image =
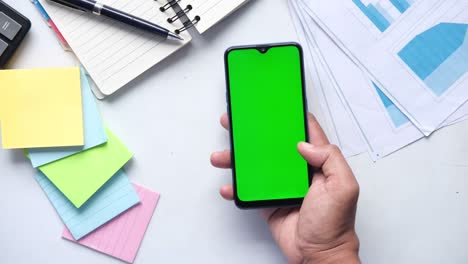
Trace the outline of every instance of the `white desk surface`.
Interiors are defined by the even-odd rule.
[[[288,13],[286,1],[256,0],[202,36],[196,38],[192,44],[152,69],[132,83],[122,92],[99,104],[104,120],[136,155],[126,168],[131,180],[160,192],[162,196],[135,263],[285,263],[285,259],[272,241],[266,226],[255,211],[242,212],[218,196],[218,186],[230,181],[230,172],[215,169],[210,166],[209,155],[214,150],[229,148],[227,135],[218,124],[219,115],[225,110],[223,51],[230,45],[296,40],[296,35]],[[441,131],[375,164],[364,154],[349,160],[361,185],[357,222],[357,228],[361,241],[361,256],[364,263],[466,263],[468,256],[468,153],[468,121]],[[0,263],[101,263],[120,263],[114,259],[60,239],[63,226],[43,192],[33,178],[34,172],[20,151],[0,151]],[[29,1],[5,0],[30,18],[33,24],[31,32],[9,66],[13,68],[58,67],[77,65],[72,55],[63,52],[52,33]]]

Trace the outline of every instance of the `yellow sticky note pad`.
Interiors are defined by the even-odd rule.
[[[7,149],[22,148],[78,146],[84,145],[83,115],[81,91],[80,68],[61,68],[59,69],[38,69],[16,70],[0,70],[0,115],[3,147]]]
[[[108,129],[106,130],[108,142],[102,145],[92,148],[55,162],[43,166],[39,168],[60,191],[78,208],[80,207],[132,158],[132,154],[124,144]]]

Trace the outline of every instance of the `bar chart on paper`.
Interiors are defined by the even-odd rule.
[[[380,32],[384,32],[404,13],[411,7],[415,0],[351,0],[354,4],[377,28]]]
[[[468,24],[458,23],[439,23],[414,37],[398,54],[401,59],[427,86],[437,96],[441,96],[468,73]]]
[[[373,84],[374,88],[376,89],[377,93],[385,108],[389,116],[392,121],[393,125],[397,128],[401,127],[406,124],[410,122],[409,120],[397,107],[381,90],[374,82]]]

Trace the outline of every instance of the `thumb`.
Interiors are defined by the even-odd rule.
[[[351,180],[355,182],[355,178],[347,162],[338,147],[333,145],[315,146],[308,143],[303,142],[298,144],[298,149],[300,153],[304,158],[311,166],[322,170],[325,177],[327,178],[331,176],[339,178],[340,180],[347,181]]]

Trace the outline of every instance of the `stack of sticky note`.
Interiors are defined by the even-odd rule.
[[[136,254],[159,198],[158,194],[138,185],[131,183],[123,169],[124,165],[132,158],[132,154],[124,144],[107,128],[103,124],[84,71],[77,68],[57,69],[5,70],[0,72],[0,123],[3,149],[23,149],[37,172],[35,177],[65,225],[62,237],[130,263],[134,261]]]

